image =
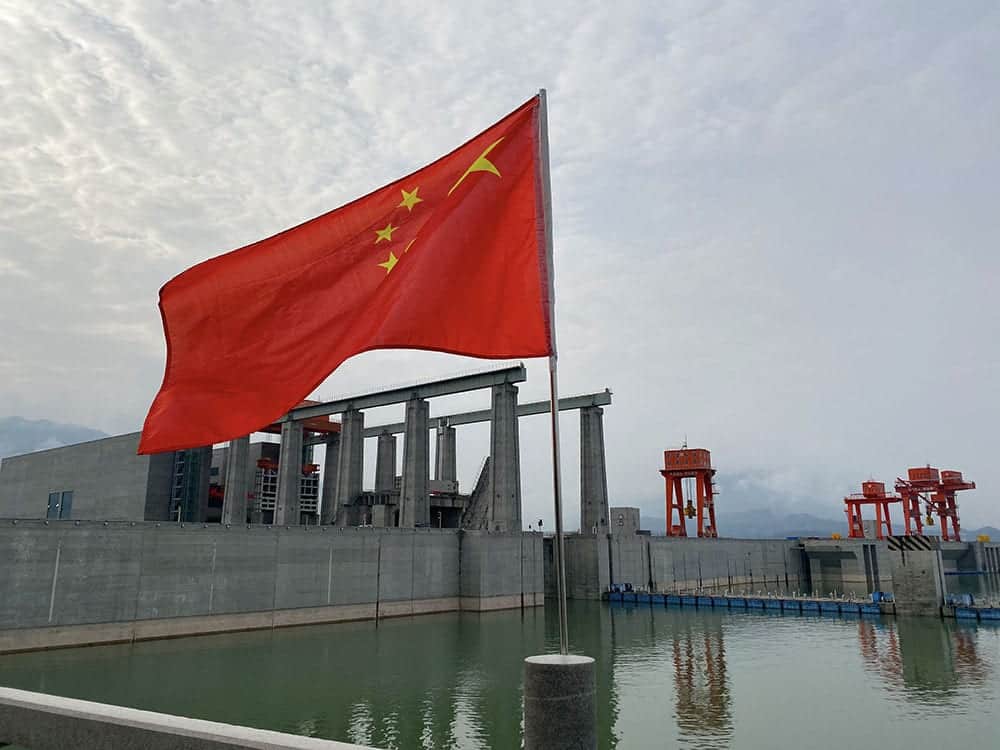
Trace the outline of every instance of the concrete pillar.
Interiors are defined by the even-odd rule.
[[[353,504],[362,491],[363,475],[364,444],[363,440],[364,414],[360,410],[353,409],[342,413],[339,457],[335,488],[336,524],[340,526],[355,525],[356,521],[353,515]]]
[[[377,446],[375,480],[375,493],[387,493],[393,491],[395,484],[397,448],[397,441],[396,436],[386,431],[380,434],[377,439]]]
[[[889,555],[892,562],[893,590],[896,614],[901,615],[940,616],[946,590],[943,574],[943,565],[940,549],[935,547],[931,549],[905,549],[893,550],[891,545]],[[894,537],[907,541],[903,543],[917,544],[928,537]]]
[[[580,532],[584,534],[594,533],[595,526],[598,534],[606,534],[609,530],[609,511],[603,424],[603,409],[595,406],[580,408],[581,472],[580,484],[581,491]]]
[[[249,477],[248,468],[250,436],[244,436],[230,441],[227,453],[223,510],[221,520],[223,524],[245,524],[247,519],[247,497],[250,489],[248,482]]]
[[[194,450],[197,456],[197,473],[195,479],[197,486],[197,516],[194,520],[198,522],[205,522],[207,518],[209,493],[211,479],[210,471],[211,469],[213,446],[205,446]]]
[[[520,531],[522,518],[517,403],[518,388],[508,383],[492,387],[491,439],[489,473],[490,503],[487,528],[491,531]]]
[[[399,527],[427,526],[430,522],[430,510],[428,492],[429,466],[429,403],[422,399],[412,399],[406,403],[405,434],[403,450],[403,467],[400,500]]]
[[[335,522],[337,508],[335,495],[340,446],[340,433],[331,433],[326,436],[324,463],[324,470],[321,501],[321,516],[320,521],[321,525],[329,525]]]
[[[585,656],[548,654],[540,656],[526,657],[524,665],[523,713],[524,717],[524,750],[597,750],[597,718],[595,660]]]
[[[456,432],[454,427],[443,425],[438,425],[436,433],[436,450],[434,479],[439,480],[455,481],[457,477]]]
[[[274,521],[274,525],[300,525],[300,484],[302,473],[303,443],[303,427],[301,421],[282,422],[281,443],[278,466],[278,488]]]

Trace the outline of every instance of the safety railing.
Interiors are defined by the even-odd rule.
[[[374,750],[363,746],[226,724],[0,687],[0,746],[14,745],[32,750],[96,750],[110,748],[117,750],[265,750]]]

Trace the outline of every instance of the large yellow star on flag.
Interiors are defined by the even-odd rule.
[[[394,226],[390,222],[386,227],[380,230],[376,230],[377,239],[374,241],[377,245],[381,240],[392,241],[392,233],[399,228]]]
[[[390,251],[388,259],[385,262],[377,264],[381,267],[385,268],[387,276],[391,272],[397,263],[399,259]]]
[[[419,187],[415,187],[412,192],[408,192],[404,189],[401,189],[402,196],[402,200],[396,207],[406,207],[410,213],[414,205],[424,200],[417,195]]]

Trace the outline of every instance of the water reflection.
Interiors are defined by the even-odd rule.
[[[983,686],[993,675],[993,655],[979,653],[977,628],[950,621],[941,621],[935,618],[900,618],[892,620],[878,621],[861,620],[858,624],[858,639],[866,670],[880,676],[889,690],[924,708],[948,706],[950,711],[961,704],[961,694],[969,689]]]
[[[987,727],[997,704],[1000,631],[932,619],[879,620],[807,617],[570,602],[572,649],[596,658],[600,748],[671,746],[705,749],[780,745],[781,731],[801,733],[827,705],[831,716],[849,711],[856,720],[823,748],[850,744],[850,731],[864,720],[889,724],[900,742],[915,720],[932,715],[937,725],[968,733]],[[558,632],[553,610],[481,614],[462,613],[363,623],[209,637],[0,657],[0,684],[51,693],[389,748],[519,748],[522,658],[558,648]],[[963,713],[962,724],[947,724]]]

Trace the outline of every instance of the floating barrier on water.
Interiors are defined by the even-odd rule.
[[[868,616],[878,616],[884,613],[893,614],[891,595],[877,593],[872,595],[872,602],[819,597],[792,597],[649,593],[619,588],[603,594],[604,599],[611,602],[678,608],[776,611],[807,615]],[[1000,607],[973,606],[964,603],[946,606],[943,613],[965,621],[994,622],[1000,624]]]
[[[604,594],[605,600],[617,603],[644,604],[674,608],[714,609],[776,611],[804,614],[832,614],[852,616],[877,616],[883,613],[879,603],[863,601],[854,601],[822,598],[688,594],[666,594],[616,590]]]

